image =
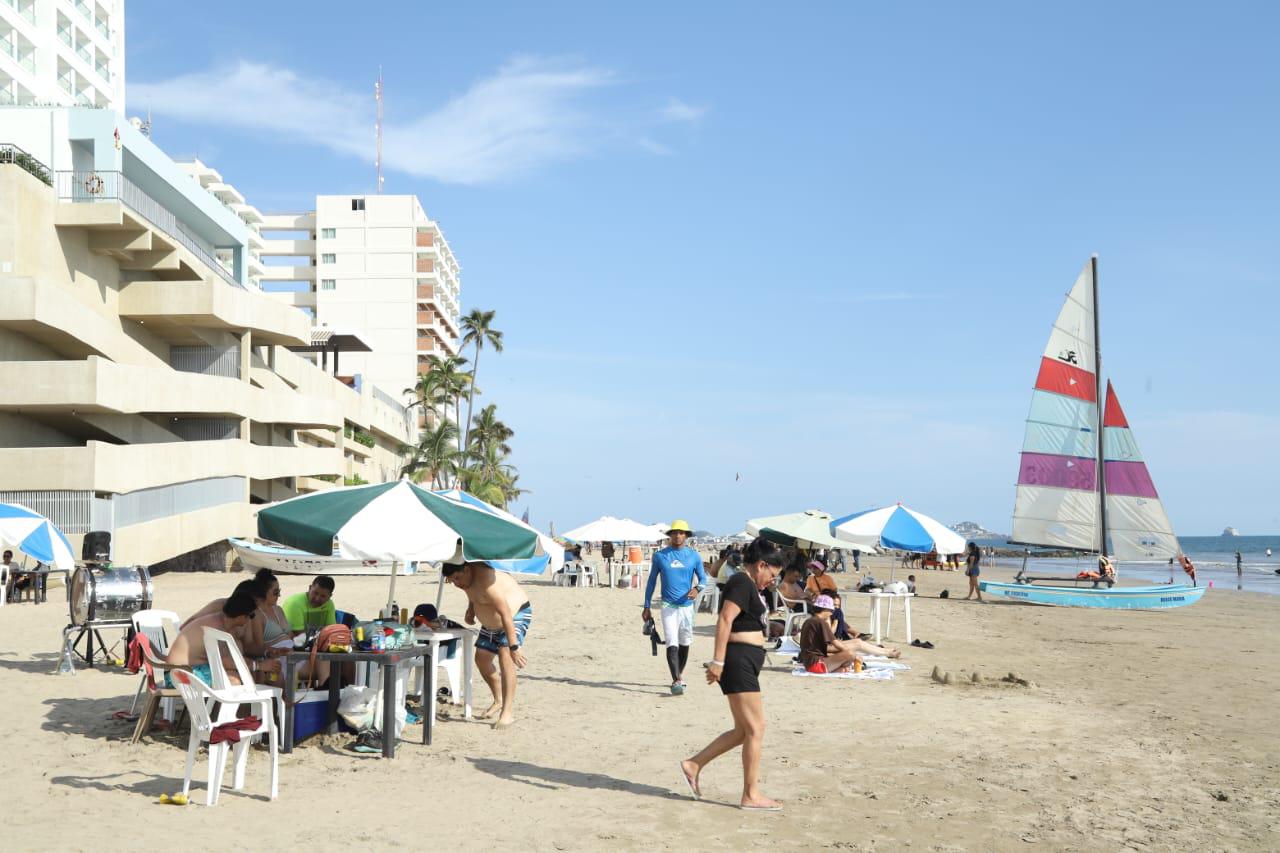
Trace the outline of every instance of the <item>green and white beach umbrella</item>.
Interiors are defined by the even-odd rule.
[[[289,499],[258,511],[258,535],[262,538],[318,554],[330,555],[335,539],[345,555],[361,559],[409,562],[461,562],[469,560],[513,560],[543,555],[536,531],[506,520],[490,512],[441,497],[406,480],[391,483],[331,489]],[[392,571],[388,607],[394,596],[396,573]]]
[[[745,531],[752,536],[761,535],[785,545],[795,544],[802,548],[851,548],[850,543],[837,538],[830,532],[831,514],[818,510],[808,510],[796,513],[747,520]],[[876,554],[876,550],[870,544],[863,544],[860,549],[866,554]]]

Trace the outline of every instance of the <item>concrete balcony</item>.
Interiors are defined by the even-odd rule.
[[[255,422],[287,425],[304,429],[342,426],[343,410],[337,400],[305,396],[292,391],[262,389],[236,379],[174,370],[167,367],[148,367],[120,364],[94,356],[84,360],[0,362],[0,386],[10,390],[0,401],[0,411],[13,410],[41,414],[147,414],[217,416],[247,418]]]
[[[309,239],[264,239],[260,254],[271,256],[314,257],[316,253],[316,241]]]
[[[415,268],[418,273],[429,273],[434,271],[434,258],[419,256],[416,260]]]
[[[314,283],[316,279],[316,267],[309,264],[301,264],[299,265],[265,265],[266,273],[260,277],[262,281],[300,282],[309,282]]]
[[[316,223],[314,212],[305,212],[303,213],[268,213],[263,215],[263,221],[260,227],[265,231],[314,231]]]
[[[0,490],[83,490],[118,493],[214,477],[237,476],[263,480],[321,474],[342,474],[344,460],[340,452],[331,448],[255,446],[240,440],[118,445],[89,440],[83,447],[0,448]]]
[[[418,337],[416,344],[416,348],[418,352],[425,353],[435,352],[440,350],[433,338],[429,337]]]
[[[310,308],[314,310],[316,306],[316,294],[312,291],[273,291],[264,293],[264,295],[280,303],[298,308]]]
[[[118,307],[120,316],[142,321],[157,334],[190,335],[189,328],[193,326],[237,331],[252,330],[256,342],[285,345],[307,345],[310,341],[310,317],[258,291],[235,289],[207,282],[135,281],[127,284],[120,292]]]

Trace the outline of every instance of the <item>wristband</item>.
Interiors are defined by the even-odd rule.
[[[519,651],[521,645],[517,644],[513,644],[509,646],[509,651],[512,653]]]
[[[724,666],[724,661],[712,660],[708,662],[708,666],[717,666],[723,668]]]

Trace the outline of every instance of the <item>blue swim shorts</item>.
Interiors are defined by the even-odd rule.
[[[210,667],[208,663],[187,667],[179,667],[188,669],[196,676],[206,683],[207,685],[212,686],[213,681]],[[167,689],[176,687],[172,681],[170,671],[165,671],[164,685]]]
[[[476,647],[492,653],[497,654],[500,648],[509,646],[510,642],[504,629],[492,630],[481,626],[476,641]],[[517,635],[516,641],[517,645],[524,645],[527,632],[531,623],[532,615],[531,605],[527,603],[516,612],[513,618]]]

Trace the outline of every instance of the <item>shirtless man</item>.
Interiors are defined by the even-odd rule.
[[[248,592],[236,591],[224,601],[219,611],[195,618],[183,625],[177,637],[171,645],[164,661],[171,666],[189,670],[208,684],[212,685],[212,676],[204,642],[204,628],[209,627],[229,633],[235,637],[252,617],[258,607],[254,599]],[[251,660],[250,665],[254,672],[280,672],[280,663],[277,658],[263,661]],[[234,664],[228,657],[224,663],[229,680],[235,684],[240,684]]]
[[[508,573],[494,571],[487,563],[471,561],[462,565],[446,564],[443,569],[445,579],[467,595],[469,602],[464,621],[469,625],[479,621],[481,627],[476,642],[475,663],[493,694],[494,702],[481,716],[486,717],[499,712],[494,729],[508,728],[514,721],[514,701],[516,686],[516,669],[525,667],[527,660],[521,648],[532,618],[531,606],[519,585]]]

